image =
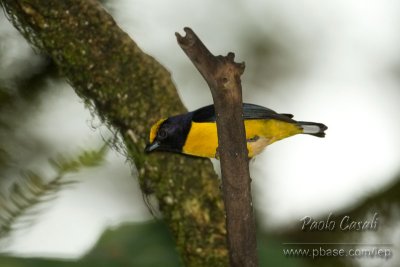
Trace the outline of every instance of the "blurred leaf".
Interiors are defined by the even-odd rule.
[[[79,157],[79,161],[82,166],[89,167],[94,167],[99,165],[103,162],[105,154],[107,151],[108,146],[105,143],[100,150],[94,150],[84,151]]]
[[[1,148],[0,149],[0,169],[6,166],[9,158],[9,156],[7,152]],[[0,126],[1,128],[1,123]]]
[[[259,267],[282,266],[289,267],[306,267],[304,259],[287,257],[283,253],[283,248],[282,241],[281,237],[277,236],[267,235],[268,234],[259,233],[257,238],[258,242]]]
[[[85,150],[80,153],[77,158],[73,159],[67,159],[62,156],[58,156],[57,159],[50,159],[49,161],[52,166],[61,173],[70,172],[75,172],[79,171],[82,167],[94,167],[98,166],[102,164],[108,147],[105,143],[99,150]]]
[[[102,236],[93,250],[81,260],[84,262],[96,262],[97,266],[136,266],[140,267],[153,266],[173,267],[182,266],[177,253],[174,248],[175,245],[165,224],[160,221],[122,226],[115,230],[107,230]]]
[[[155,222],[132,224],[122,226],[115,230],[107,230],[102,236],[93,250],[88,255],[77,261],[70,261],[49,259],[27,258],[23,258],[0,256],[0,266],[3,267],[61,267],[65,266],[72,267],[118,267],[122,266],[127,267],[151,267],[155,266],[170,267],[177,267],[182,266],[177,253],[174,248],[174,243],[166,226],[160,220]]]
[[[11,185],[7,196],[0,192],[0,238],[7,236],[14,227],[17,222],[21,221],[21,217],[25,219],[23,226],[26,227],[28,222],[32,223],[33,219],[27,217],[36,215],[38,212],[32,208],[44,202],[48,202],[54,199],[59,191],[77,182],[73,180],[64,180],[65,175],[73,172],[77,172],[83,168],[90,167],[94,167],[100,165],[104,160],[107,150],[107,146],[103,145],[99,150],[85,150],[75,157],[71,159],[67,159],[61,156],[56,160],[49,160],[56,171],[56,175],[50,180],[46,179],[39,174],[29,170],[23,172],[20,178]]]
[[[9,103],[12,97],[5,89],[0,87],[0,107],[2,107],[2,108],[7,104]]]

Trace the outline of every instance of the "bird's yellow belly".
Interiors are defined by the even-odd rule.
[[[248,154],[249,157],[253,157],[262,152],[263,149],[268,145],[274,142],[282,139],[302,132],[301,128],[294,124],[276,120],[254,120],[245,120],[246,135]],[[218,141],[216,123],[214,122],[210,122],[200,123],[192,122],[191,129],[187,137],[185,144],[182,149],[182,153],[196,156],[213,158],[217,157],[217,153]]]

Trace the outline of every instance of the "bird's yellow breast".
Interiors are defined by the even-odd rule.
[[[274,142],[282,139],[302,132],[301,128],[295,124],[276,120],[253,119],[255,120],[245,120],[245,124],[248,154],[250,158],[258,154],[268,145]],[[218,145],[218,141],[216,123],[214,122],[192,122],[190,130],[185,143],[182,149],[183,153],[191,155],[212,158],[216,157],[216,153]]]

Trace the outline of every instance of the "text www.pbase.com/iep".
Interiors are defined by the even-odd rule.
[[[371,248],[347,248],[349,249],[341,248],[329,248],[320,247],[316,248],[309,248],[305,249],[301,248],[283,248],[283,254],[288,257],[310,257],[314,259],[318,258],[329,257],[343,257],[366,258],[381,258],[386,260],[392,257],[393,254],[391,249],[387,248],[377,248],[379,247]]]

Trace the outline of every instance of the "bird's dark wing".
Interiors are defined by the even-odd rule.
[[[258,105],[243,103],[243,115],[244,119],[274,119],[293,123],[295,121],[291,119],[294,116],[290,114],[279,114],[272,110]],[[192,112],[192,120],[195,122],[212,122],[216,120],[215,114],[215,110],[213,105],[209,105],[201,108]]]
[[[291,114],[279,114],[276,112],[268,108],[261,106],[253,104],[243,103],[243,111],[244,119],[273,119],[285,121],[290,122],[294,122],[294,120],[290,119],[294,116]]]
[[[197,122],[212,122],[216,120],[215,113],[214,105],[210,105],[203,107],[196,110],[192,112],[192,121]]]

